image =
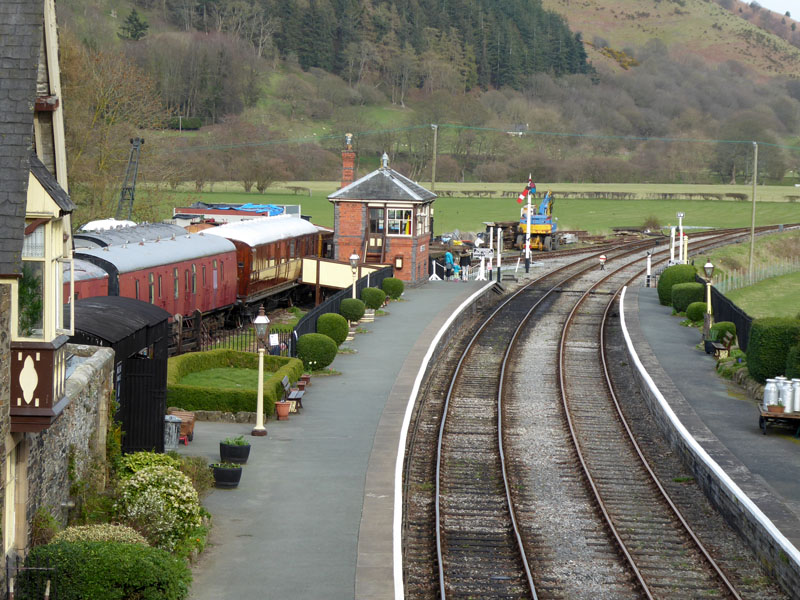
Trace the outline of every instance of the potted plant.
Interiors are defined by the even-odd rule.
[[[245,439],[243,435],[239,435],[226,438],[220,442],[220,458],[222,463],[232,463],[243,464],[247,462],[250,451],[250,445],[249,441]]]
[[[241,464],[225,462],[217,463],[209,465],[212,469],[216,487],[223,488],[234,488],[238,486],[241,478],[242,468]]]
[[[277,420],[288,420],[291,407],[291,403],[288,401],[280,400],[275,402],[276,413],[277,415]]]
[[[767,405],[767,412],[778,413],[784,413],[784,405],[782,400],[779,396],[775,401],[775,405]]]

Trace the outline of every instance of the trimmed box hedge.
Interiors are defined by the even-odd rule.
[[[657,289],[660,303],[669,307],[672,303],[672,288],[675,284],[691,282],[695,282],[695,267],[691,265],[673,265],[664,270],[659,277]]]
[[[198,410],[232,412],[248,411],[253,413],[256,409],[257,390],[249,390],[201,387],[179,384],[180,380],[190,373],[222,367],[258,369],[258,354],[222,349],[205,352],[189,353],[169,358],[167,376],[167,405],[180,407],[186,410]],[[269,415],[274,408],[274,404],[283,394],[282,378],[287,375],[293,384],[303,374],[303,363],[295,358],[265,355],[264,360],[265,377],[263,389],[265,414]]]
[[[310,370],[320,370],[330,365],[336,357],[338,351],[338,347],[333,339],[323,334],[319,333],[309,333],[299,337],[297,343],[297,353],[304,366]]]
[[[703,284],[696,282],[687,282],[673,285],[671,290],[672,298],[672,306],[678,313],[685,312],[690,304],[694,302],[700,302],[703,300],[704,290]]]
[[[709,334],[712,341],[717,341],[721,342],[724,338],[725,334],[729,332],[732,334],[735,342],[737,333],[736,330],[736,326],[733,322],[727,321],[722,321],[715,323],[711,326]]]
[[[788,378],[800,378],[800,344],[790,347],[787,357],[785,375]]]
[[[381,286],[383,291],[394,300],[398,299],[402,294],[404,290],[404,282],[398,278],[390,277],[383,280]]]
[[[364,316],[366,307],[365,303],[362,300],[354,298],[349,298],[341,300],[339,313],[347,320],[353,322],[357,322]]]
[[[373,287],[368,287],[361,291],[361,298],[367,307],[374,310],[380,309],[384,304],[387,294],[381,289]]]
[[[118,542],[60,542],[32,548],[25,562],[26,567],[46,565],[56,567],[54,572],[31,570],[19,572],[16,581],[17,597],[39,597],[25,594],[27,590],[44,590],[44,580],[51,578],[59,600],[120,600],[134,598],[141,600],[182,600],[188,597],[192,576],[185,561],[162,550],[143,545]]]
[[[784,374],[786,369],[789,350],[800,342],[800,320],[791,318],[772,317],[753,320],[751,328],[747,351],[747,362],[750,375],[758,381],[764,383],[769,378]]]
[[[333,313],[325,313],[318,318],[316,326],[317,333],[325,335],[331,338],[338,346],[345,341],[349,332],[349,326],[346,318],[339,314]]]
[[[686,312],[686,318],[694,322],[702,321],[706,312],[707,307],[705,302],[697,301],[698,302],[693,302],[687,307]]]

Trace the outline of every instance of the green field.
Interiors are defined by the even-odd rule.
[[[764,265],[775,259],[784,260],[791,260],[800,255],[800,231],[791,231],[778,234],[773,234],[757,237],[754,250],[754,265]],[[747,270],[749,263],[750,241],[739,244],[734,244],[715,249],[711,253],[700,256],[696,259],[696,263],[710,261],[716,266],[715,278],[726,272]],[[800,297],[798,297],[797,303],[800,310]]]
[[[800,273],[793,273],[787,275],[771,278],[750,286],[729,292],[727,297],[752,317],[759,318],[771,316],[786,317],[800,317]]]
[[[609,233],[614,227],[641,226],[648,217],[656,217],[662,226],[677,224],[676,212],[685,212],[684,227],[733,227],[750,225],[752,203],[727,200],[623,200],[599,199],[557,199],[553,208],[560,230],[586,230],[594,234]],[[216,183],[210,192],[193,193],[188,185],[170,194],[169,206],[159,206],[159,218],[171,217],[173,206],[186,206],[198,200],[205,202],[300,204],[304,215],[310,215],[316,224],[333,227],[333,207],[326,197],[338,188],[335,183],[314,181],[277,184],[265,194],[245,193],[238,183]],[[437,183],[437,190],[491,190],[497,192],[494,197],[439,197],[434,204],[434,233],[438,235],[458,229],[462,231],[482,231],[484,221],[509,221],[518,218],[520,206],[514,197],[506,198],[498,197],[501,191],[521,192],[525,183],[503,184],[459,184]],[[649,195],[659,193],[708,194],[751,193],[749,186],[611,184],[538,184],[538,190],[610,192]],[[756,221],[758,225],[800,222],[800,204],[786,201],[786,195],[800,194],[795,188],[782,186],[763,186],[758,188]],[[289,192],[284,186],[301,186],[311,189],[311,196]]]

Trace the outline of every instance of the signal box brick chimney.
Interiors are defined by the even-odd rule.
[[[342,151],[342,181],[341,186],[342,188],[348,185],[354,181],[355,171],[355,164],[356,154],[352,147],[352,133],[346,133],[346,149]]]

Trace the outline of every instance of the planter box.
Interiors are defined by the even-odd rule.
[[[234,488],[239,485],[243,469],[240,467],[229,467],[213,466],[212,468],[216,487],[223,488]]]
[[[220,442],[220,458],[221,462],[229,463],[244,464],[247,462],[249,456],[251,445],[231,445]]]

